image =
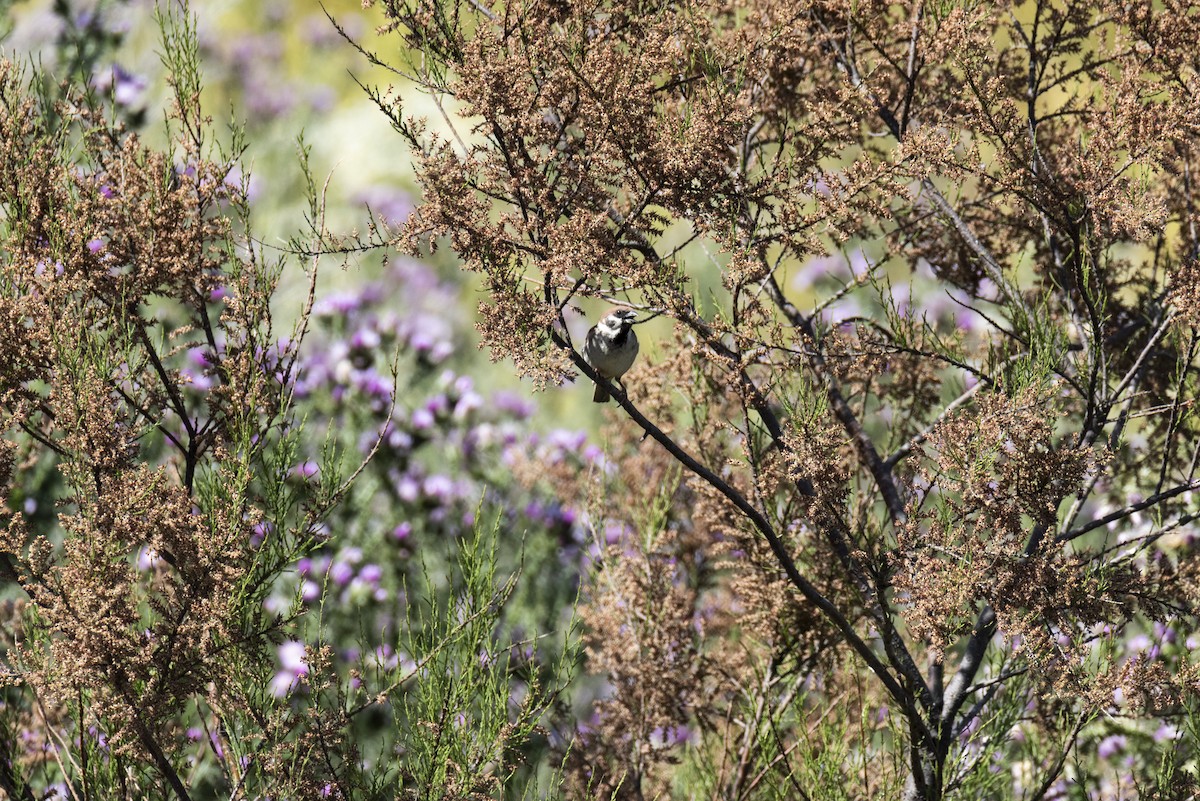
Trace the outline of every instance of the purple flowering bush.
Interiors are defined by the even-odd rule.
[[[522,557],[536,559],[526,570],[544,570],[556,580],[539,582],[541,592],[569,596],[578,579],[579,550],[585,538],[574,511],[544,482],[518,480],[510,468],[518,461],[571,462],[581,469],[600,456],[581,433],[558,431],[542,437],[532,429],[533,404],[508,391],[480,392],[470,377],[456,373],[452,366],[461,348],[462,322],[446,312],[460,305],[458,287],[438,278],[431,266],[407,259],[389,263],[385,277],[317,300],[299,365],[295,394],[309,430],[329,433],[291,469],[294,481],[318,482],[322,463],[331,452],[347,463],[366,461],[365,468],[332,517],[322,523],[322,540],[313,553],[296,563],[295,580],[279,588],[273,601],[281,610],[296,596],[304,607],[320,606],[326,624],[344,612],[369,639],[346,653],[386,647],[382,639],[393,633],[424,567],[445,567],[460,540],[475,528],[478,516],[499,513],[510,568]],[[559,612],[549,605],[542,613],[555,617]]]
[[[330,471],[341,478],[361,465],[361,470],[266,602],[268,610],[296,621],[293,638],[279,643],[270,694],[299,710],[330,703],[313,684],[312,653],[327,648],[325,668],[338,678],[341,703],[357,710],[351,726],[382,777],[409,771],[406,759],[389,761],[399,748],[435,774],[447,756],[439,750],[423,753],[422,722],[455,697],[463,717],[461,750],[483,746],[471,721],[483,713],[479,698],[447,686],[442,693],[433,677],[474,671],[476,691],[502,694],[516,724],[537,712],[537,723],[573,673],[572,610],[590,543],[579,513],[547,477],[556,469],[586,473],[602,464],[602,456],[581,431],[534,431],[534,404],[507,390],[483,391],[454,368],[462,359],[464,320],[453,315],[462,288],[438,277],[431,265],[401,258],[388,264],[381,278],[323,296],[316,301],[296,369],[295,402],[309,434],[287,473],[291,484],[316,488]],[[521,740],[518,727],[494,733],[536,773],[553,743],[542,727]],[[463,606],[482,605],[479,616],[464,615]],[[460,636],[474,641],[464,652]]]

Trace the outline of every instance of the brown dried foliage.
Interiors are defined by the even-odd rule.
[[[8,605],[3,675],[14,707],[39,711],[27,724],[43,737],[87,738],[89,727],[106,735],[110,757],[143,764],[175,795],[187,796],[177,772],[181,712],[201,700],[212,709],[244,710],[246,699],[233,690],[245,670],[263,671],[267,631],[246,627],[257,592],[248,540],[262,513],[252,467],[280,419],[289,353],[274,351],[267,303],[274,279],[234,230],[245,199],[229,180],[231,163],[210,158],[196,97],[175,106],[170,125],[178,135],[173,154],[156,153],[73,94],[47,112],[13,66],[0,64],[0,442],[0,554],[5,578],[22,597]],[[60,489],[57,513],[32,517],[17,511],[34,467],[47,468]],[[213,389],[195,388],[184,370],[194,350],[203,351]],[[17,794],[12,773],[3,769],[0,788]],[[151,569],[138,566],[139,556],[155,562]],[[212,300],[219,286],[227,300]]]
[[[905,6],[880,2],[517,2],[495,7],[432,1],[383,3],[388,25],[417,53],[407,74],[439,103],[448,127],[436,135],[382,96],[380,104],[412,146],[426,198],[403,237],[410,249],[448,241],[488,291],[480,324],[483,343],[543,384],[586,369],[562,312],[603,298],[665,316],[677,327],[655,343],[644,330],[641,363],[626,376],[623,425],[643,430],[691,475],[671,554],[684,531],[730,572],[704,589],[740,602],[721,631],[730,642],[759,641],[746,664],[830,665],[821,652],[832,637],[852,652],[906,721],[913,757],[907,798],[941,796],[956,735],[981,709],[965,702],[989,678],[988,654],[1023,660],[1029,669],[1006,675],[1009,699],[1070,685],[1080,717],[1110,707],[1116,669],[1081,665],[1073,643],[1099,622],[1134,626],[1170,613],[1190,620],[1196,604],[1193,549],[1159,549],[1163,536],[1193,521],[1186,499],[1196,486],[1196,200],[1194,174],[1200,128],[1195,5],[1109,2]],[[652,553],[629,553],[620,584],[631,599],[659,598],[680,615],[704,596],[672,596],[680,581],[655,573]],[[811,258],[852,245],[870,256],[869,273],[844,285],[818,276],[816,287],[793,287],[788,279]],[[657,475],[637,459],[617,457],[623,481],[605,497],[605,516]],[[593,623],[615,650],[593,652],[594,664],[610,670],[631,653],[612,611]],[[936,278],[902,308],[890,298],[892,281],[925,268]],[[854,302],[851,324],[830,327],[822,299]],[[608,709],[630,704],[637,683],[624,682]],[[971,309],[972,330],[952,331],[956,309]],[[1137,515],[1150,508],[1162,523],[1137,527]],[[1119,555],[1112,538],[1129,542],[1133,557]],[[679,711],[660,697],[662,722]],[[730,742],[717,726],[704,741]],[[958,306],[936,309],[948,292]]]

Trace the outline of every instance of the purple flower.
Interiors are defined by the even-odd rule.
[[[68,790],[67,785],[61,781],[48,786],[44,792],[39,796],[45,801],[69,801],[72,797]]]
[[[146,79],[128,72],[118,66],[114,68],[114,74],[115,82],[113,92],[113,99],[117,104],[128,107],[133,107],[139,105],[147,84]]]
[[[298,675],[307,675],[308,667],[305,660],[306,646],[302,641],[287,641],[279,646],[277,653],[282,667]]]
[[[839,254],[827,254],[813,257],[805,261],[793,275],[791,280],[792,286],[798,290],[806,291],[813,285],[846,265],[845,259]]]
[[[285,642],[279,646],[277,653],[281,665],[281,669],[272,680],[271,685],[272,694],[278,697],[286,696],[295,686],[299,678],[308,674],[308,666],[305,659],[306,653],[306,645],[302,642],[293,640]]]
[[[358,373],[355,377],[355,383],[360,390],[375,400],[386,403],[391,401],[393,385],[391,380],[381,375],[373,369]]]
[[[891,287],[891,296],[894,307],[899,314],[903,315],[907,313],[910,303],[910,286],[906,284],[899,284]]]
[[[617,544],[631,532],[623,523],[616,521],[606,521],[604,528],[604,540],[606,544],[611,545]]]
[[[40,277],[44,275],[46,271],[46,261],[38,261],[35,266],[34,273],[35,277]],[[64,272],[64,267],[61,261],[56,261],[54,267],[54,276],[57,277],[62,276]]]
[[[406,474],[397,481],[396,490],[400,499],[408,503],[412,503],[416,501],[420,493],[420,485],[416,478]]]
[[[532,402],[512,392],[506,391],[498,391],[492,394],[492,404],[496,411],[520,420],[526,419],[532,415],[536,408]]]
[[[440,416],[445,414],[449,409],[449,400],[444,394],[438,394],[428,399],[425,403],[425,408],[435,416]]]
[[[404,541],[412,534],[412,525],[407,521],[401,523],[394,528],[392,534],[393,538],[398,541]]]
[[[596,445],[588,445],[583,451],[582,456],[584,461],[591,464],[601,465],[605,460],[605,455],[602,449]]]
[[[344,316],[359,309],[363,302],[364,298],[363,294],[355,292],[342,292],[329,295],[315,302],[313,309],[313,314],[318,317],[339,316]]]
[[[587,436],[586,432],[578,430],[555,429],[551,431],[547,438],[549,445],[570,452],[574,453],[582,450],[586,442]]]
[[[87,242],[87,247],[90,252],[94,254],[103,249],[105,242],[99,238],[93,238]]]
[[[97,73],[92,82],[93,86],[100,92],[110,94],[113,100],[117,105],[131,108],[140,105],[143,94],[147,86],[147,80],[131,73],[119,64],[113,64],[109,70]]]
[[[454,485],[453,481],[447,476],[439,474],[427,477],[422,488],[425,495],[443,504],[447,503],[453,499]]]
[[[413,202],[408,193],[396,190],[393,186],[380,186],[368,187],[360,191],[354,198],[354,202],[363,204],[369,207],[374,214],[385,223],[392,226],[403,224],[410,216],[413,210]]]
[[[313,461],[309,460],[296,465],[291,472],[292,476],[303,479],[308,479],[317,475],[319,471],[319,465]]]
[[[1110,735],[1100,741],[1097,750],[1097,755],[1102,759],[1106,760],[1123,751],[1127,744],[1127,738],[1123,735]]]
[[[682,745],[689,741],[691,734],[690,729],[684,725],[659,727],[651,731],[650,736],[652,742],[660,747],[670,747]]]
[[[1164,723],[1156,730],[1153,736],[1153,740],[1158,743],[1173,741],[1178,737],[1178,728],[1171,724]]]
[[[870,273],[873,268],[873,266],[861,249],[856,249],[851,252],[847,261],[849,267],[852,273],[855,278],[860,278]]]
[[[354,569],[351,565],[344,561],[339,560],[332,565],[329,572],[330,579],[340,586],[345,586],[350,582],[354,575]]]
[[[964,742],[968,742],[980,728],[982,724],[981,718],[978,716],[974,716],[971,720],[962,730],[959,735],[960,740]]]
[[[87,730],[92,739],[96,742],[97,746],[103,750],[107,750],[107,738],[104,733],[94,726],[89,726]]]
[[[394,669],[401,661],[393,651],[389,645],[385,644],[376,648],[370,658],[370,663],[378,666],[384,669]],[[405,661],[411,661],[406,659]]]
[[[422,330],[412,332],[409,338],[409,344],[413,350],[426,359],[429,363],[438,364],[451,354],[453,347],[448,343]]]
[[[382,341],[378,332],[370,328],[360,328],[350,337],[350,347],[356,350],[370,350],[379,347]]]
[[[397,451],[408,451],[413,447],[414,441],[410,434],[399,429],[390,429],[387,435],[386,442],[393,449]],[[374,444],[372,439],[371,445]]]
[[[263,69],[256,69],[246,74],[242,83],[244,94],[245,106],[252,115],[266,119],[282,116],[290,112],[297,102],[295,87],[291,83],[282,81],[276,76],[266,74]]]
[[[137,566],[139,570],[148,571],[152,569],[160,562],[161,558],[155,549],[144,547],[139,550],[137,558]]]
[[[382,569],[378,564],[370,563],[363,566],[359,572],[359,578],[373,586],[378,585],[382,577],[383,573]]]
[[[272,523],[263,521],[258,523],[253,527],[250,539],[252,547],[257,548],[263,541],[273,530]]]
[[[324,14],[311,13],[300,22],[300,36],[307,45],[314,48],[329,48],[343,44],[341,37],[329,22]],[[339,17],[339,22],[354,41],[362,37],[365,24],[361,18],[354,16]]]
[[[418,431],[426,430],[432,427],[435,421],[434,414],[427,408],[422,407],[413,411],[411,418],[411,424],[412,428]]]
[[[457,420],[461,421],[473,412],[482,408],[484,402],[482,396],[472,391],[464,392],[458,399],[453,410],[453,417]]]
[[[1126,646],[1127,650],[1133,653],[1145,652],[1151,645],[1150,638],[1143,634],[1135,636],[1128,640]]]
[[[1172,626],[1155,621],[1154,627],[1155,631],[1155,637],[1165,644],[1174,644],[1177,637],[1175,629]]]
[[[856,296],[848,295],[835,304],[825,307],[821,313],[821,320],[831,327],[849,326],[849,320],[863,315],[864,309]]]

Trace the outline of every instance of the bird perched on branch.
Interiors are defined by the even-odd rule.
[[[583,355],[590,365],[605,379],[619,379],[632,365],[639,351],[638,339],[632,328],[637,315],[633,310],[613,308],[606,312],[599,322],[588,331],[584,344]],[[594,402],[601,403],[609,401],[610,394],[604,383],[597,383],[593,398]]]

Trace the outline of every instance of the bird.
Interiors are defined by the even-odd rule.
[[[590,328],[586,336],[583,355],[589,364],[605,379],[619,379],[632,365],[639,351],[638,338],[632,329],[637,313],[628,309],[613,308],[607,311],[597,324]],[[593,398],[597,404],[609,401],[610,394],[605,382],[597,382]]]

